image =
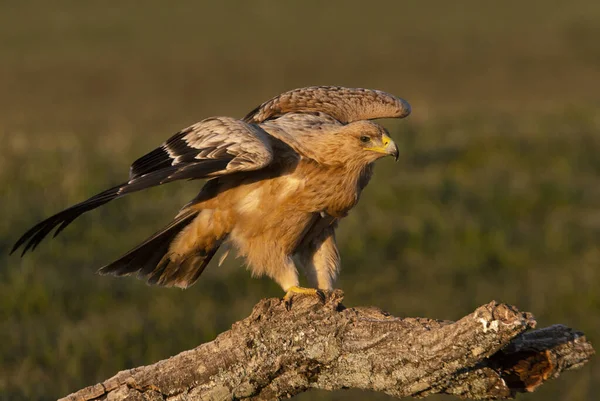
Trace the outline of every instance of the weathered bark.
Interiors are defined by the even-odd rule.
[[[532,316],[507,305],[491,302],[456,322],[419,318],[396,318],[374,307],[345,308],[341,303],[342,291],[335,291],[327,296],[324,304],[314,296],[296,296],[290,311],[280,299],[266,299],[259,302],[249,317],[233,325],[231,330],[221,334],[213,341],[154,364],[121,372],[104,382],[81,390],[62,400],[274,400],[288,397],[312,389],[332,390],[350,388],[378,391],[397,397],[426,396],[435,393],[453,394],[465,398],[509,398],[520,392],[532,391],[547,379],[557,377],[562,371],[583,366],[595,351],[582,333],[560,325],[529,331],[536,323]]]

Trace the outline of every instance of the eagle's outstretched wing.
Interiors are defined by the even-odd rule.
[[[258,126],[228,117],[215,117],[203,120],[175,134],[160,147],[137,160],[131,165],[129,181],[104,191],[39,223],[26,232],[16,243],[11,253],[24,244],[23,254],[33,249],[57,226],[55,236],[79,216],[110,201],[130,193],[177,180],[214,177],[238,172],[258,170],[269,165],[273,159],[273,152],[268,135]]]
[[[403,118],[409,115],[411,111],[409,103],[403,99],[382,91],[358,88],[350,88],[331,86],[312,86],[314,87],[299,88],[281,94],[263,103],[252,111],[243,120],[247,122],[260,123],[281,116],[287,113],[310,113],[319,112],[327,114],[342,123],[349,123],[355,121],[382,118]]]

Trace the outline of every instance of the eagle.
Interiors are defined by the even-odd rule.
[[[319,294],[332,289],[340,269],[340,258],[335,237],[336,225],[357,203],[372,175],[374,162],[387,155],[398,159],[399,149],[385,128],[371,120],[381,118],[404,118],[410,114],[410,104],[403,99],[379,90],[330,86],[313,86],[285,92],[259,105],[242,119],[227,117],[207,118],[176,133],[159,147],[138,159],[131,165],[127,182],[113,187],[50,217],[31,228],[15,244],[10,254],[23,246],[22,255],[33,249],[53,230],[55,237],[80,215],[130,193],[178,180],[207,179],[198,195],[181,209],[172,222],[116,261],[100,268],[99,273],[120,276],[135,274],[149,283],[161,286],[186,288],[194,284],[221,246],[227,249],[219,265],[232,247],[244,260],[254,276],[267,275],[280,285],[288,299],[295,294]],[[298,270],[305,274],[309,287],[300,287]]]

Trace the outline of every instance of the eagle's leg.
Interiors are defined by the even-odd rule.
[[[330,291],[332,290],[340,268],[340,256],[336,245],[333,227],[330,227],[325,230],[309,244],[297,252],[296,257],[298,264],[308,279],[309,286],[325,291]]]
[[[296,286],[291,286],[293,287],[288,288],[284,297],[283,298],[287,309],[289,310],[291,306],[292,300],[295,294],[299,294],[312,295],[316,296],[323,302],[325,302],[325,293],[319,289],[313,288],[308,288]]]
[[[325,301],[325,294],[320,289],[314,288],[299,287],[298,273],[295,262],[292,257],[286,257],[281,265],[270,275],[286,292],[286,293],[283,299],[287,309],[290,309],[293,297],[298,294],[311,295],[319,297],[320,300]]]

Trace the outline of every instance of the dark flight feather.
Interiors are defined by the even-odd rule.
[[[37,246],[54,228],[59,226],[54,235],[55,237],[76,218],[82,214],[130,193],[177,180],[184,179],[204,178],[212,173],[223,170],[233,158],[218,160],[205,160],[194,164],[179,166],[173,166],[144,175],[127,182],[104,191],[80,203],[70,207],[39,223],[22,235],[11,250],[11,254],[25,244],[22,255],[30,250],[34,250]]]

